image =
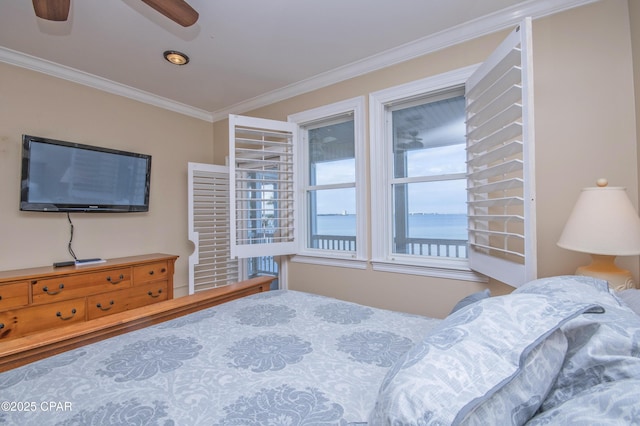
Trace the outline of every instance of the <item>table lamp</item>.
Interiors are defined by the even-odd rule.
[[[576,275],[585,275],[607,280],[611,288],[618,290],[636,287],[630,271],[619,268],[615,263],[615,256],[628,256],[640,254],[640,218],[628,197],[624,187],[608,187],[607,179],[598,179],[596,187],[583,188],[557,244],[560,247],[571,250],[590,254],[592,258],[591,264],[577,268]]]

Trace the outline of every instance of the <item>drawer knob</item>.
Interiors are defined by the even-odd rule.
[[[112,300],[109,302],[109,306],[105,307],[103,307],[101,303],[99,303],[95,306],[99,309],[103,311],[107,311],[111,309],[114,304],[114,300]]]
[[[61,313],[61,312],[58,311],[56,314],[56,316],[63,320],[68,320],[74,317],[76,313],[76,309],[74,307],[71,311],[71,315],[66,317],[63,317]]]
[[[62,283],[60,283],[58,287],[60,289],[57,291],[49,291],[48,286],[43,287],[43,291],[47,293],[49,295],[55,295],[60,293],[64,288],[64,284]]]
[[[0,300],[2,300],[2,295],[0,295]]]
[[[107,276],[106,280],[112,284],[117,284],[123,281],[124,279],[124,275],[122,274],[121,273],[116,281],[115,281],[110,277],[112,276]]]
[[[0,323],[0,329],[3,329],[5,327],[4,323]]]
[[[154,270],[150,270],[149,273],[149,275],[154,275],[155,271],[154,273]]]
[[[161,271],[161,273],[165,273],[166,272],[166,268],[162,268]]]
[[[159,297],[162,292],[162,289],[159,289],[158,292],[158,294],[154,295],[152,291],[149,291],[148,294],[150,296],[154,298],[155,298]]]

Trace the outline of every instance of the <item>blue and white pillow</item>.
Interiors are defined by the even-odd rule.
[[[599,308],[594,303],[576,303],[536,294],[518,294],[484,299],[449,316],[408,352],[391,368],[381,386],[375,407],[370,417],[370,424],[456,424],[462,422],[466,424],[522,424],[536,412],[545,398],[561,368],[568,345],[563,333],[558,331],[561,326],[584,312]]]
[[[593,424],[604,425],[635,425],[640,424],[640,411],[638,406],[640,398],[640,379],[626,379],[612,382],[605,382],[589,388],[558,406],[535,416],[528,422],[526,426],[569,425],[589,425]]]
[[[599,304],[604,304],[616,306],[621,306],[621,304],[613,294],[613,292],[608,285],[607,281],[587,276],[568,275],[566,276],[557,276],[533,280],[514,290],[512,294],[539,294],[549,296],[558,299],[573,301],[587,301],[591,302],[598,301]]]
[[[450,314],[452,314],[462,309],[479,301],[487,298],[491,296],[490,289],[484,289],[484,290],[477,292],[471,294],[463,298],[459,301],[457,303],[452,310]]]
[[[596,302],[605,308],[605,313],[598,315],[583,315],[569,322],[561,328],[567,338],[569,346],[564,364],[558,375],[556,382],[541,407],[542,411],[551,410],[589,389],[602,383],[636,378],[640,378],[640,317],[614,295],[605,281],[583,276],[563,276],[535,280],[515,290],[512,294],[537,294],[544,295],[560,300],[572,301],[576,303],[591,303]]]

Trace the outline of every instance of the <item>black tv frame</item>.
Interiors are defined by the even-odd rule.
[[[141,212],[148,212],[149,208],[150,181],[151,175],[151,155],[90,145],[35,136],[24,134],[22,140],[22,167],[21,176],[20,211],[53,212],[91,212],[114,213]],[[139,205],[129,204],[124,205],[104,203],[53,203],[29,202],[29,181],[31,172],[30,168],[31,164],[30,160],[31,146],[32,142],[61,146],[70,148],[145,159],[146,163],[145,188],[144,203]]]

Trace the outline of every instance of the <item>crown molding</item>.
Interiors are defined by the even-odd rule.
[[[212,113],[214,122],[227,118],[228,114],[240,114],[334,84],[416,58],[461,43],[486,35],[511,28],[519,24],[526,16],[536,19],[595,2],[601,0],[531,0],[476,19],[369,57],[315,76],[270,92]]]
[[[229,114],[240,114],[312,91],[397,64],[470,40],[515,26],[525,17],[539,18],[595,2],[601,0],[530,0],[525,2],[451,28],[335,69],[219,110],[210,112],[159,96],[91,74],[0,46],[0,61],[70,81],[206,121],[215,122],[227,118]]]
[[[207,111],[200,109],[162,97],[88,73],[69,67],[0,46],[0,62],[6,63],[35,71],[107,92],[113,94],[131,99],[202,120],[212,122],[212,114]]]

